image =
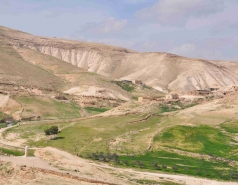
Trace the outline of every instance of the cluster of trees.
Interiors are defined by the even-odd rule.
[[[118,155],[115,153],[112,154],[110,153],[97,152],[95,153],[88,154],[88,156],[86,157],[90,158],[94,160],[98,160],[102,161],[107,162],[113,161],[118,163],[120,162],[119,159],[119,155]]]
[[[51,126],[51,127],[44,130],[45,134],[48,135],[54,135],[54,136],[58,134],[59,133],[59,129],[58,126]]]
[[[144,161],[136,160],[120,160],[120,156],[118,154],[114,153],[109,153],[97,152],[95,153],[91,153],[86,156],[89,158],[95,160],[99,160],[105,162],[113,162],[116,164],[121,164],[121,165],[137,167],[144,168],[148,168],[158,170],[162,170],[162,171],[166,170],[171,170],[175,172],[183,171],[187,173],[194,173],[198,175],[202,175],[200,174],[207,175],[211,175],[209,172],[209,170],[205,170],[200,168],[190,168],[187,166],[183,166],[185,167],[175,165],[173,166],[168,166],[164,164],[163,165],[155,162],[156,163],[145,163]],[[238,180],[238,173],[236,172],[220,172],[219,175],[221,177],[229,179],[234,179]]]
[[[168,168],[167,165],[159,165],[158,163],[154,163],[153,165],[154,169],[158,170],[167,169]]]

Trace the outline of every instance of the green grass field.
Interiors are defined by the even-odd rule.
[[[130,92],[131,92],[135,89],[135,85],[131,83],[128,82],[128,83],[123,82],[119,81],[111,81],[114,83],[119,86],[124,90]]]
[[[0,129],[3,128],[7,127],[7,124],[2,122],[1,124],[1,122],[3,119],[7,117],[7,115],[0,111]]]
[[[101,108],[89,107],[85,107],[85,109],[90,115],[94,115],[102,113],[107,111],[110,109],[105,108]]]
[[[197,126],[193,127],[189,126],[184,126],[178,125],[180,126],[175,126],[167,129],[163,133],[158,135],[154,138],[154,142],[156,146],[162,146],[179,149],[181,150],[194,152],[198,153],[218,156],[225,157],[229,157],[229,153],[232,153],[232,151],[238,149],[238,146],[232,146],[228,143],[235,141],[232,138],[224,134],[218,129],[207,126]]]
[[[161,121],[162,117],[152,117],[144,122],[132,123],[127,123],[129,122],[141,119],[147,115],[128,115],[126,116],[112,117],[91,119],[78,121],[72,126],[68,123],[40,124],[30,124],[12,128],[5,132],[4,135],[12,132],[19,133],[21,138],[27,139],[30,146],[53,146],[57,148],[60,148],[74,154],[86,155],[88,152],[105,151],[113,151],[111,152],[117,151],[121,153],[125,152],[138,151],[142,151],[146,150],[148,144],[147,142],[151,136],[151,132],[155,132],[157,128],[157,123]],[[52,125],[56,125],[60,128],[65,128],[56,136],[61,139],[49,140],[44,135],[44,129]],[[43,137],[43,139],[35,142],[29,138],[33,135]]]
[[[74,103],[66,103],[48,98],[44,97],[39,97],[35,96],[27,97],[22,96],[18,97],[15,97],[15,100],[20,103],[21,103],[24,108],[23,114],[23,117],[39,116],[43,119],[64,119],[79,118],[81,117],[80,112],[80,106]]]
[[[4,119],[5,115],[4,113],[0,111],[0,120]]]
[[[24,156],[25,153],[23,149],[11,148],[6,148],[0,147],[0,155],[4,155],[17,156]],[[29,150],[29,156],[34,156],[34,150]]]
[[[149,152],[143,155],[120,156],[119,161],[116,165],[121,165],[126,167],[130,167],[162,171],[170,173],[174,173],[185,174],[194,176],[198,176],[216,179],[230,180],[234,180],[231,174],[237,174],[237,167],[232,166],[227,163],[216,160],[208,160],[180,155],[176,153],[169,152],[162,150],[156,150],[158,151]]]
[[[0,123],[0,130],[2,128],[6,128],[7,126],[7,124],[5,123]]]
[[[236,121],[231,121],[221,124],[220,127],[224,129],[226,131],[232,133],[238,133],[238,121],[234,120]]]
[[[83,157],[113,163],[120,166],[163,171],[169,173],[174,173],[191,175],[215,179],[230,180],[238,180],[237,170],[237,166],[227,161],[234,160],[238,161],[238,146],[234,144],[232,146],[231,142],[236,143],[232,138],[234,134],[225,134],[218,128],[200,124],[192,126],[179,125],[184,121],[176,117],[168,116],[170,117],[160,115],[151,117],[144,121],[137,121],[148,116],[146,115],[134,114],[125,116],[117,116],[97,118],[81,120],[74,123],[65,123],[39,124],[25,125],[13,128],[4,133],[6,135],[12,132],[19,134],[21,138],[26,139],[29,146],[50,146],[58,148]],[[50,127],[52,124],[64,129],[54,138],[50,138],[44,135],[44,129]],[[196,154],[205,154],[212,157],[208,158],[192,156],[188,154],[181,154],[173,151],[165,149],[176,149],[182,151],[192,152]],[[107,153],[115,153],[120,156],[118,161],[107,160]],[[153,141],[152,146],[148,152],[148,145],[151,140]],[[32,139],[32,134],[41,139],[36,140]],[[95,155],[102,156],[95,159]],[[217,157],[223,157],[222,161]]]

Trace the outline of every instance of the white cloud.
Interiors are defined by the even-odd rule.
[[[178,46],[169,51],[171,53],[172,53],[183,56],[195,58],[212,59],[219,59],[221,57],[221,53],[216,50],[213,50],[205,48],[200,47],[194,44],[188,43],[187,43],[180,46]]]
[[[100,33],[106,34],[105,33],[115,32],[119,31],[125,27],[127,23],[127,20],[116,20],[116,19],[112,17],[113,18],[110,18],[102,22],[97,25],[96,25],[95,29]]]
[[[136,14],[137,17],[141,19],[153,20],[165,25],[178,26],[184,26],[191,17],[202,17],[219,12],[225,8],[225,5],[223,0],[161,0],[152,6],[139,11]]]
[[[88,32],[96,34],[105,34],[118,32],[124,28],[127,24],[127,20],[118,20],[113,17],[112,17],[98,23],[92,23],[88,24],[84,27],[82,28],[80,32]]]

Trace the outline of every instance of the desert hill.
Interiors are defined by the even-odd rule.
[[[57,58],[88,71],[96,73],[113,79],[142,80],[145,84],[153,87],[159,90],[168,90],[180,92],[185,92],[197,89],[204,89],[210,87],[223,87],[238,84],[238,64],[234,63],[204,60],[200,59],[193,59],[179,56],[167,53],[142,53],[118,47],[101,44],[74,41],[52,38],[47,38],[35,36],[22,32],[2,27],[0,27],[0,38],[11,45],[15,45],[19,47],[26,47],[40,52]]]
[[[0,27],[0,170],[0,183],[13,184],[17,181],[27,184],[45,184],[53,182],[61,184],[74,184],[78,182],[82,184],[189,184],[201,185],[210,184],[237,184],[238,176],[238,126],[238,86],[232,86],[238,84],[238,63],[223,61],[212,61],[188,58],[166,53],[142,53],[118,47],[94,43],[90,43],[51,38],[40,37],[7,28]],[[185,93],[170,93],[166,95],[157,90],[165,90],[181,92],[192,91],[196,89],[204,89],[208,87],[223,87]],[[49,136],[45,131],[52,126],[58,126],[60,133]],[[29,153],[30,157],[23,157],[25,145],[30,147]]]
[[[118,84],[109,77],[94,73],[73,65],[55,57],[50,56],[33,49],[38,42],[41,43],[42,38],[33,36],[25,33],[1,27],[0,32],[0,111],[9,116],[13,116],[17,120],[40,117],[43,119],[49,119],[68,118],[86,116],[110,109],[130,100],[133,97],[145,94],[158,94],[158,91],[145,86],[138,86],[131,84],[125,84],[125,89],[122,88],[123,84]],[[64,46],[73,47],[76,42],[72,41],[68,41]],[[61,40],[54,39],[53,43],[60,43],[62,46]],[[95,44],[95,48],[99,46],[99,44]],[[104,48],[110,48],[108,45]],[[96,108],[103,108],[101,109],[94,109]],[[0,120],[4,119],[0,117]]]
[[[130,96],[128,93],[115,84],[111,83],[111,79],[108,78],[71,65],[66,63],[61,60],[55,58],[41,53],[31,49],[41,38],[37,37],[21,32],[1,27],[0,30],[0,42],[1,40],[0,51],[1,55],[0,60],[0,78],[2,83],[9,83],[21,85],[25,85],[37,87],[42,88],[48,88],[54,90],[61,91],[69,91],[73,88],[75,93],[86,93],[90,94],[90,90],[95,91],[92,95],[100,96],[97,92],[101,90],[105,91],[109,95],[105,97],[124,99],[122,100],[128,100]],[[80,85],[81,90],[76,91],[76,90]]]

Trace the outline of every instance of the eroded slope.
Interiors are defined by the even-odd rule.
[[[101,44],[80,42],[53,38],[52,39],[48,38],[38,37],[25,33],[1,27],[0,32],[1,39],[7,40],[9,44],[16,44],[19,46],[24,46],[46,54],[50,55],[91,72],[97,73],[109,77],[116,79],[137,79],[141,80],[147,84],[160,90],[163,89],[169,89],[175,91],[188,91],[198,89],[203,89],[209,87],[221,87],[238,84],[238,79],[237,70],[233,70],[238,67],[237,63],[229,63],[196,59],[191,59],[170,54],[164,53],[141,53],[118,47],[105,45]]]

